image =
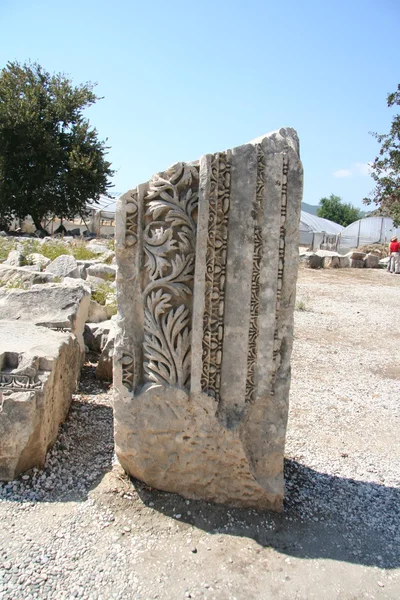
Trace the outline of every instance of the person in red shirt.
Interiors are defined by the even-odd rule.
[[[398,239],[395,235],[391,240],[389,247],[390,256],[389,267],[389,271],[392,273],[400,274],[400,242],[399,244]]]

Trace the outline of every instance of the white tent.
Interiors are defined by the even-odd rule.
[[[338,235],[344,228],[340,225],[334,222],[303,211],[301,211],[300,226],[300,244],[315,249],[320,248],[322,244],[330,248],[336,245],[336,240]]]
[[[367,217],[354,222],[344,228],[339,237],[339,248],[343,249],[350,248],[354,248],[375,243],[388,243],[392,237],[396,235],[400,238],[400,227],[395,228],[392,219],[387,217]]]

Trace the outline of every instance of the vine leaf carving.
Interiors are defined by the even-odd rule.
[[[172,385],[188,387],[190,379],[191,321],[191,296],[193,292],[195,255],[196,225],[195,216],[198,203],[198,167],[182,163],[178,163],[165,171],[154,176],[145,197],[146,207],[145,215],[149,221],[144,231],[144,249],[146,256],[147,282],[143,292],[144,312],[144,370],[148,381],[165,386]]]
[[[147,305],[145,311],[145,330],[144,347],[146,360],[144,367],[149,379],[161,385],[171,385],[186,386],[190,375],[190,330],[188,326],[190,315],[188,308],[181,304],[176,310],[170,307],[171,296],[159,290],[150,294],[147,299]]]

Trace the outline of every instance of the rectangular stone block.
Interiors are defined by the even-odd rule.
[[[32,467],[42,467],[49,447],[55,442],[59,426],[67,415],[80,372],[81,352],[76,337],[68,333],[60,333],[25,322],[0,321],[0,480],[10,480]]]
[[[281,129],[237,148],[202,157],[198,163],[178,163],[123,196],[118,203],[116,219],[117,293],[119,312],[114,356],[115,412],[115,442],[120,462],[129,473],[154,487],[192,498],[198,498],[235,505],[281,510],[283,498],[283,461],[290,378],[290,359],[293,335],[293,315],[298,258],[298,231],[302,193],[302,173],[297,136],[293,129]]]

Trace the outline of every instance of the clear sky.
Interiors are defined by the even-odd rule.
[[[87,111],[87,116],[111,148],[109,157],[116,171],[113,191],[122,193],[178,160],[195,160],[202,154],[236,146],[282,126],[292,126],[298,131],[305,174],[304,201],[316,205],[321,197],[335,193],[360,208],[362,199],[374,188],[366,164],[376,156],[379,147],[369,131],[387,132],[395,111],[386,107],[386,97],[400,82],[400,0],[228,0],[204,0],[197,2],[178,0],[69,0],[63,3],[52,0],[0,0],[0,67],[10,60],[37,60],[48,72],[66,72],[77,84],[87,81],[98,82],[97,94],[105,98]]]

